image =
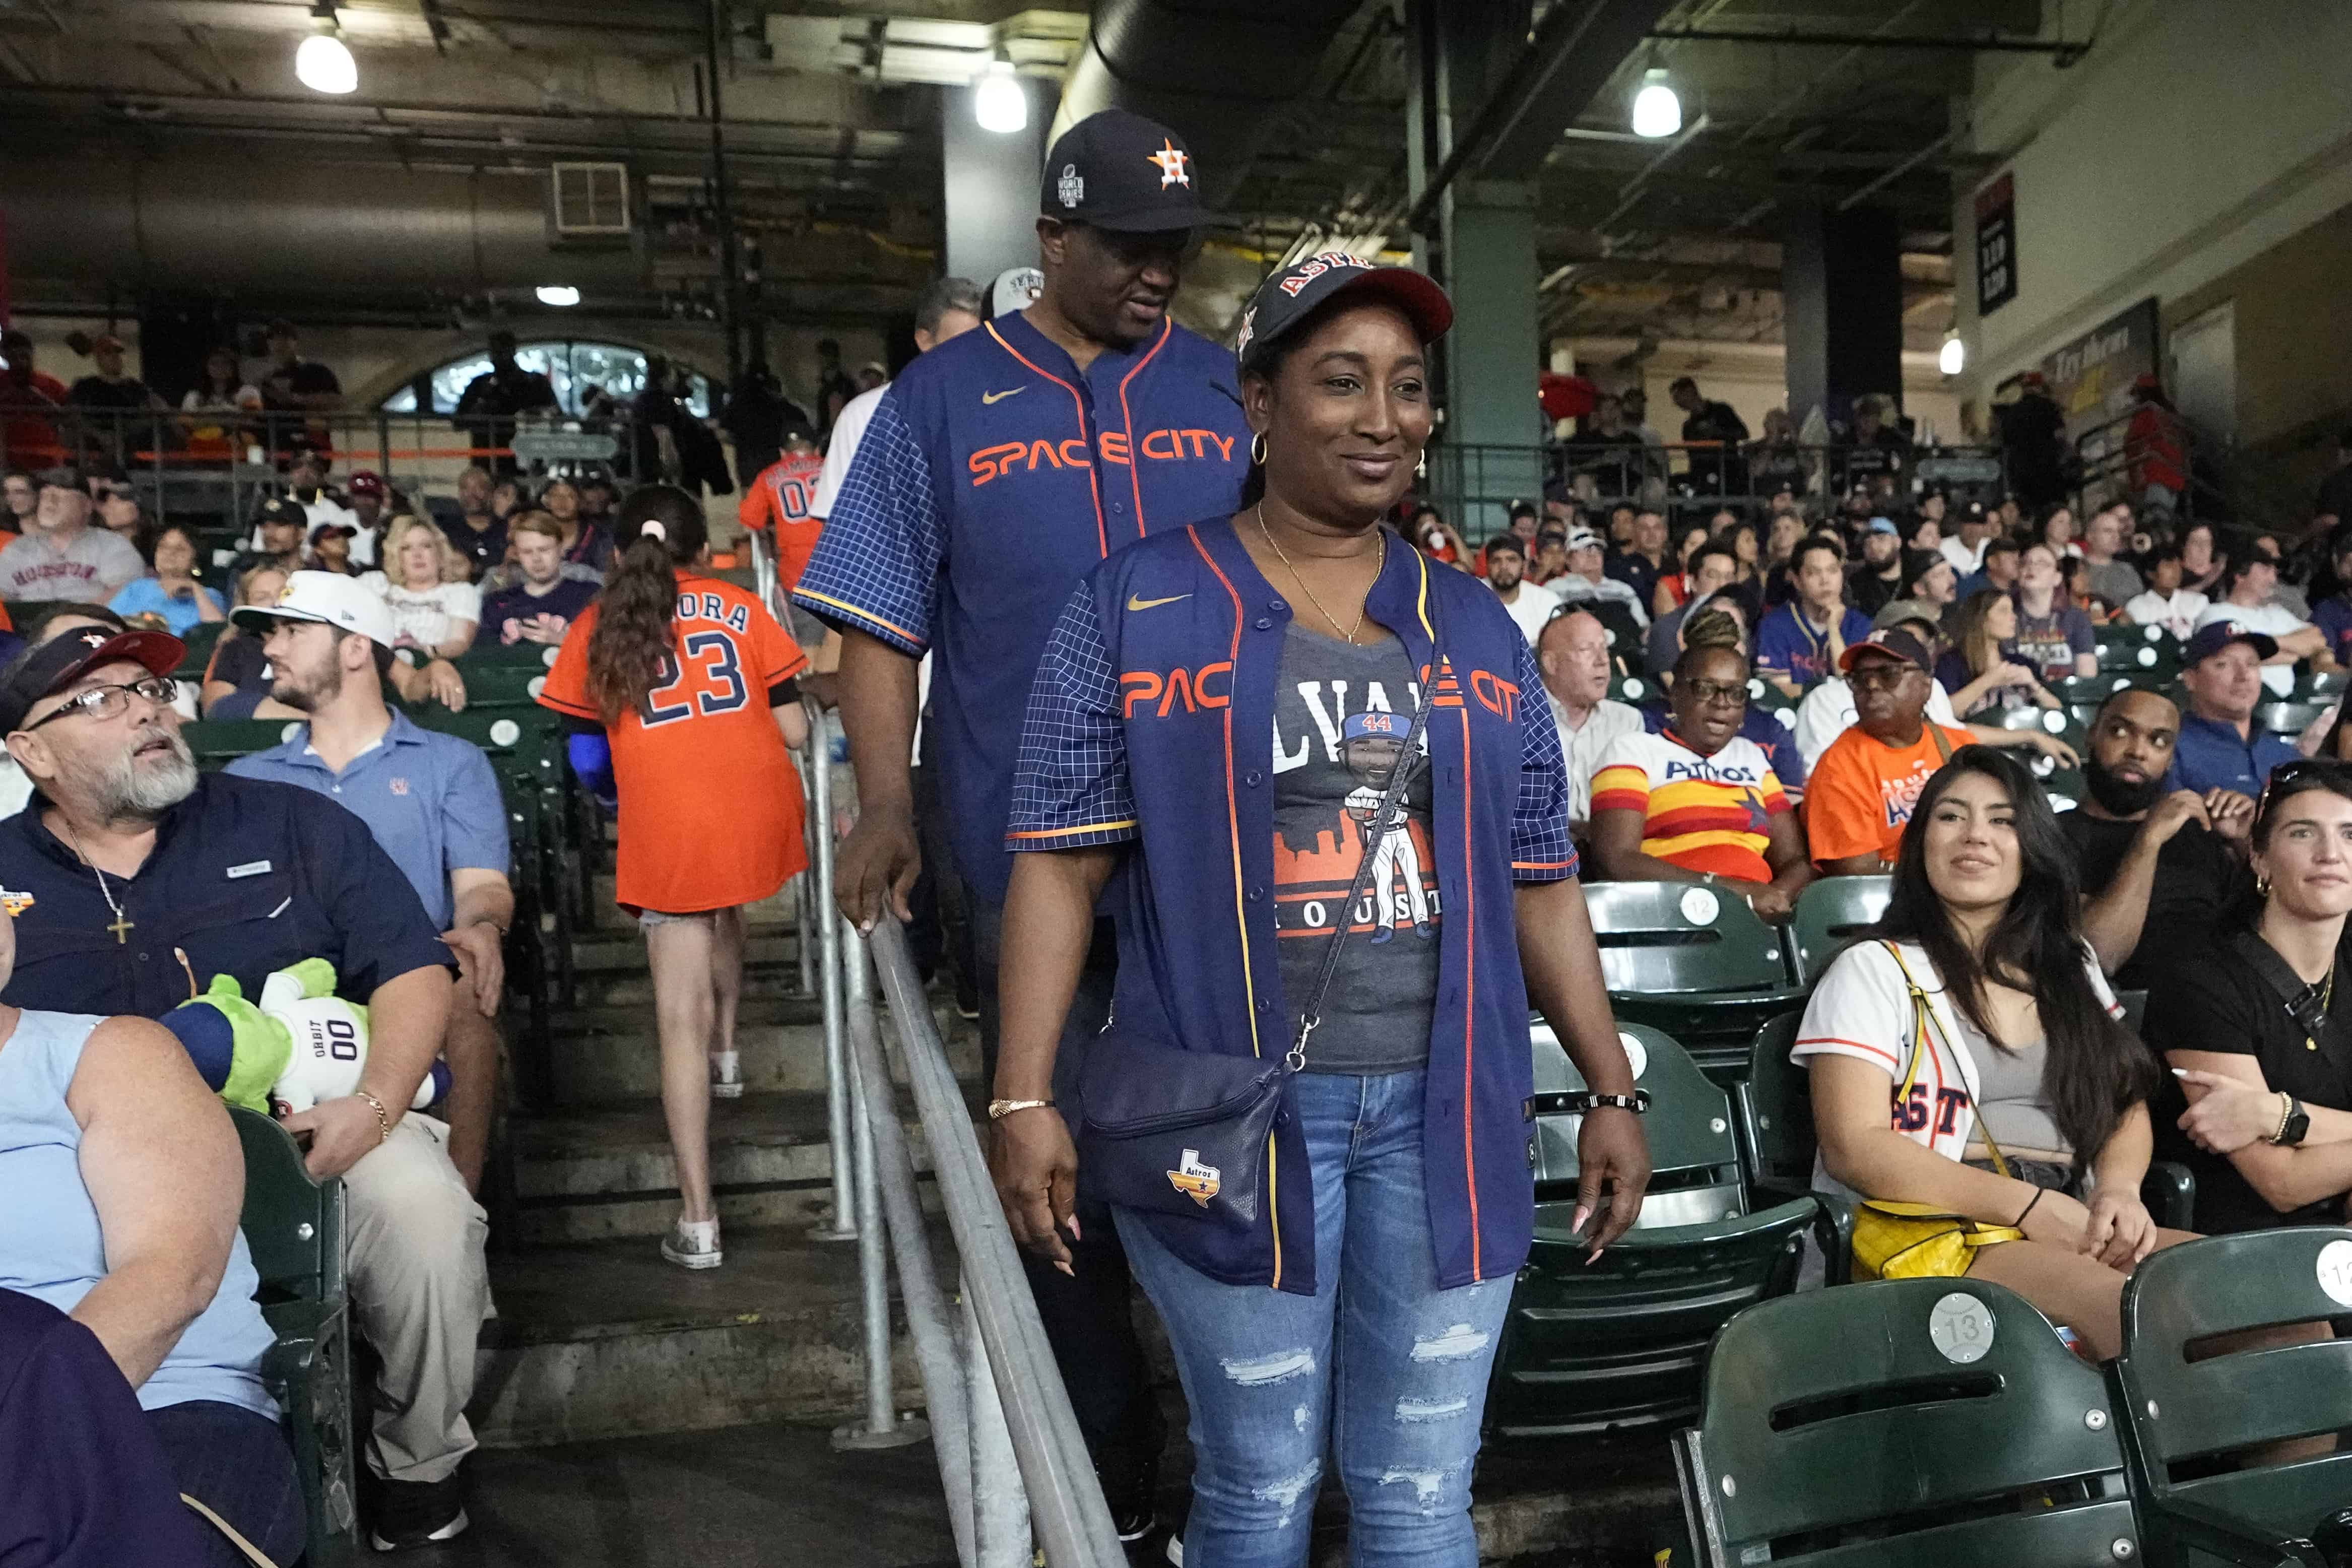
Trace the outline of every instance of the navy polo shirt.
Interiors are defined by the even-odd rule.
[[[2257,797],[2273,767],[2300,756],[2294,744],[2284,737],[2254,729],[2242,740],[2234,725],[2183,711],[2171,769],[2178,787],[2202,792],[2215,788],[2231,790]]]
[[[934,653],[926,757],[938,760],[958,869],[990,901],[1003,900],[1011,872],[1003,837],[1028,689],[1051,628],[1085,573],[1148,532],[1237,510],[1251,447],[1230,353],[1170,322],[1129,351],[1104,350],[1083,371],[1018,312],[950,340],[913,361],[879,401],[794,596],[805,608],[840,628],[863,630],[910,656]]]
[[[97,873],[45,826],[39,798],[0,826],[0,900],[14,916],[16,961],[0,1001],[21,1008],[157,1017],[189,998],[189,983],[173,950],[184,950],[201,988],[221,973],[236,976],[247,998],[257,997],[267,975],[307,957],[324,957],[338,972],[338,994],[364,1003],[383,983],[417,969],[456,964],[405,877],[358,817],[324,796],[278,783],[208,773],[187,798],[163,814],[147,862],[129,879],[108,876],[105,884],[131,924],[119,935]]]
[[[235,776],[281,781],[328,796],[360,817],[406,877],[437,931],[451,926],[455,905],[449,873],[459,868],[488,868],[506,875],[512,865],[505,808],[493,771],[481,749],[460,738],[426,730],[395,710],[382,742],[350,761],[339,774],[311,748],[308,725],[276,748],[237,759],[225,770]]]

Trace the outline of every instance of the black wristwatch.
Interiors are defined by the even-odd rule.
[[[1646,1113],[1651,1104],[1651,1096],[1647,1090],[1637,1089],[1632,1096],[1607,1094],[1586,1090],[1545,1092],[1533,1095],[1527,1100],[1525,1113],[1529,1120],[1545,1115],[1581,1114],[1596,1109],[1612,1108],[1626,1110],[1638,1115]]]
[[[2301,1102],[2290,1098],[2291,1109],[2274,1142],[2279,1146],[2293,1147],[2300,1145],[2307,1135],[2310,1128],[2310,1116]]]

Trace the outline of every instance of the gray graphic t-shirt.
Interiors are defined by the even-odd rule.
[[[1276,826],[1274,861],[1286,1048],[1320,968],[1344,900],[1365,853],[1373,856],[1372,876],[1350,915],[1351,931],[1307,1052],[1307,1070],[1365,1075],[1417,1069],[1426,1064],[1433,1019],[1440,956],[1440,896],[1431,823],[1431,791],[1425,761],[1407,787],[1405,819],[1391,831],[1379,832],[1371,822],[1411,728],[1420,689],[1402,642],[1393,637],[1373,647],[1353,646],[1302,629],[1295,621],[1286,636],[1276,703],[1273,756]]]

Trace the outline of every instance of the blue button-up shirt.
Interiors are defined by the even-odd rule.
[[[2292,742],[2282,736],[2253,729],[2242,739],[2233,724],[2184,710],[2171,766],[2176,786],[2201,792],[2215,788],[2231,790],[2256,797],[2274,767],[2301,755]]]
[[[14,915],[16,963],[0,1000],[18,1007],[156,1017],[189,998],[189,982],[173,952],[183,950],[201,987],[219,973],[236,976],[247,997],[257,997],[267,975],[307,957],[325,958],[338,972],[338,994],[363,1003],[382,984],[422,967],[456,968],[453,956],[400,870],[356,816],[320,795],[275,783],[210,774],[160,819],[148,859],[130,879],[99,875],[44,825],[41,800],[0,825],[0,900]]]
[[[958,869],[989,900],[1003,899],[1011,868],[1002,840],[1024,703],[1047,633],[1081,575],[1114,551],[1150,531],[1237,510],[1251,445],[1229,353],[1171,323],[1130,351],[1103,350],[1083,372],[1019,312],[944,343],[912,362],[878,403],[794,597],[807,609],[840,627],[864,631],[911,656],[935,652],[926,754],[939,763]]]
[[[1297,1018],[1283,991],[1277,953],[1273,742],[1276,693],[1290,610],[1222,516],[1129,548],[1091,572],[1054,627],[1026,711],[1008,842],[1021,850],[1133,845],[1110,891],[1119,952],[1115,1014],[1122,1029],[1180,1048],[1270,1057],[1285,1050]],[[1368,600],[1369,617],[1395,630],[1424,682],[1439,641],[1446,658],[1426,729],[1442,947],[1427,1074],[1423,1168],[1437,1278],[1444,1288],[1508,1276],[1526,1259],[1534,1215],[1525,1104],[1532,1079],[1528,1002],[1516,942],[1515,886],[1574,876],[1563,756],[1531,648],[1490,590],[1393,539]],[[1140,1216],[1170,1248],[1214,1279],[1312,1294],[1316,1283],[1312,1194],[1296,1118],[1282,1121],[1258,1222],[1244,1231],[1147,1213]]]
[[[437,931],[449,929],[456,909],[449,873],[468,868],[509,871],[510,849],[505,809],[489,761],[477,746],[460,738],[427,731],[396,710],[381,742],[351,760],[339,774],[311,747],[307,724],[278,747],[236,760],[225,771],[237,776],[289,783],[329,796],[360,817],[411,883]]]

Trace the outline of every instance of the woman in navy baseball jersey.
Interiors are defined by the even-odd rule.
[[[1423,349],[1451,323],[1444,293],[1422,275],[1326,252],[1268,279],[1244,319],[1239,347],[1244,405],[1256,438],[1245,510],[1151,536],[1093,570],[1055,626],[1029,701],[1008,838],[1015,861],[1005,920],[1024,939],[1004,964],[995,1177],[1015,1235],[1046,1257],[1066,1258],[1077,1153],[1051,1096],[1061,1026],[1084,962],[1095,903],[1116,868],[1119,1031],[1178,1049],[1274,1059],[1300,1034],[1299,1014],[1339,928],[1347,938],[1251,1203],[1208,1209],[1222,1173],[1187,1163],[1170,1181],[1203,1207],[1201,1216],[1115,1206],[1118,1236],[1170,1332],[1189,1399],[1197,1466],[1184,1552],[1195,1568],[1302,1563],[1326,1442],[1335,1442],[1360,1562],[1473,1565],[1468,1485],[1492,1355],[1533,1224],[1524,1102],[1530,1089],[1529,998],[1551,1021],[1603,1104],[1584,1120],[1579,1221],[1605,1247],[1635,1219],[1649,1169],[1632,1072],[1613,1029],[1569,837],[1562,755],[1527,641],[1483,584],[1441,569],[1380,524],[1408,486],[1432,425]],[[1432,703],[1423,747],[1407,744],[1423,700]],[[1403,769],[1397,815],[1379,809]]]

